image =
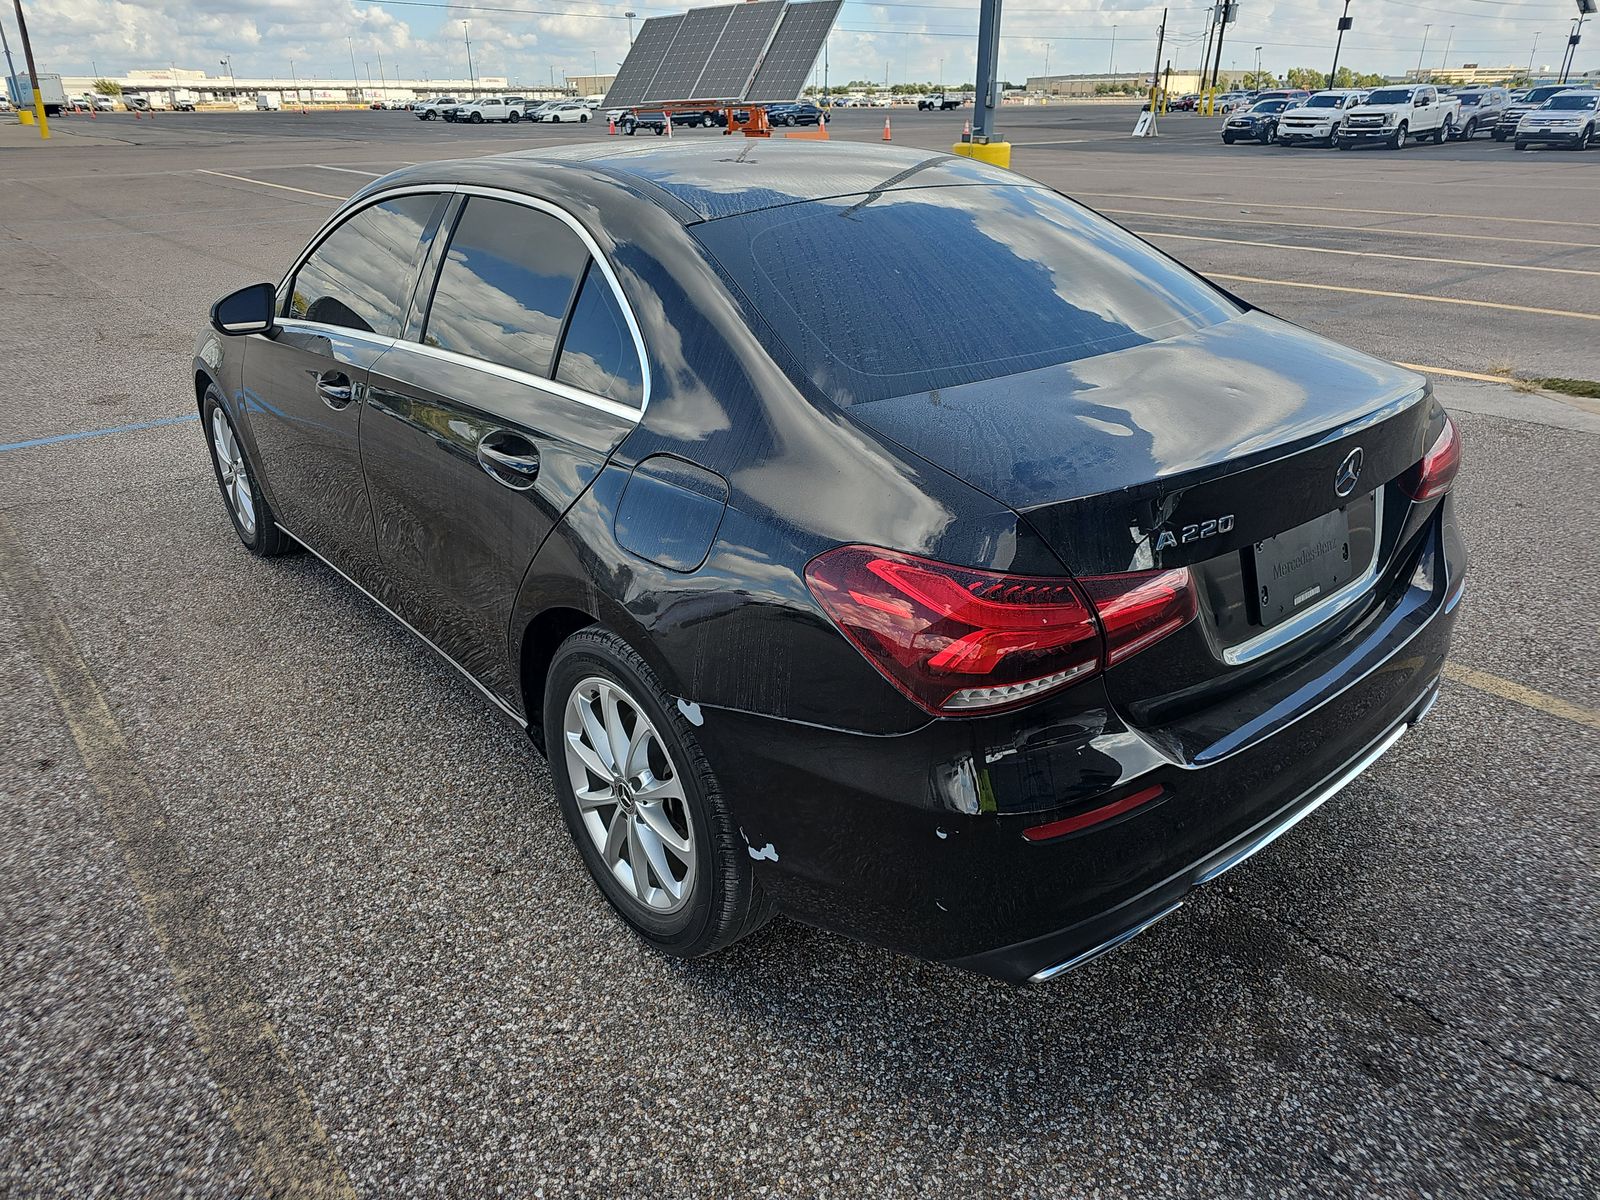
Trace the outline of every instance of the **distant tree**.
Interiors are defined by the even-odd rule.
[[[94,81],[93,85],[94,91],[98,94],[110,96],[121,96],[123,92],[122,86],[117,81],[106,78],[99,78]]]
[[[1242,80],[1242,85],[1248,89],[1260,89],[1273,87],[1277,82],[1276,76],[1268,71],[1262,70],[1246,73]]]
[[[1353,75],[1352,81],[1348,86],[1363,88],[1371,88],[1383,86],[1387,81],[1383,75],[1375,73]]]
[[[1317,69],[1305,67],[1296,67],[1290,69],[1286,74],[1286,79],[1289,86],[1311,90],[1319,89],[1325,85],[1327,74]]]

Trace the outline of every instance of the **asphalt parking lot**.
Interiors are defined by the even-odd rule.
[[[1004,114],[1015,167],[1089,203],[1263,308],[1368,351],[1427,370],[1465,433],[1459,505],[1474,564],[1449,676],[1432,717],[1331,804],[1135,943],[1048,986],[1022,991],[779,921],[712,961],[667,962],[625,936],[582,871],[536,754],[462,679],[312,557],[253,560],[230,531],[193,415],[188,356],[212,298],[280,271],[345,195],[401,163],[606,136],[604,126],[451,127],[398,112],[62,117],[45,147],[31,130],[0,125],[0,353],[11,388],[0,422],[0,911],[0,1190],[10,1195],[1549,1196],[1600,1194],[1600,618],[1600,402],[1498,377],[1600,379],[1600,153],[1520,152],[1488,141],[1356,152],[1221,145],[1217,120],[1172,113],[1159,141],[1132,141],[1133,107],[1068,106]],[[896,142],[948,146],[964,116],[889,111]],[[885,110],[846,110],[832,137],[878,139]]]

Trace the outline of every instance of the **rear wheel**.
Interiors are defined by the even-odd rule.
[[[703,116],[701,124],[703,128],[712,128],[715,123],[713,117],[708,114]]]
[[[587,123],[589,119],[589,115],[586,113],[581,114],[579,119],[581,123]]]
[[[483,123],[483,116],[481,112],[473,112],[470,117],[470,123],[476,124]]]
[[[281,555],[299,547],[277,524],[272,509],[260,489],[245,456],[242,443],[224,405],[221,391],[210,385],[203,396],[202,411],[208,446],[217,480],[239,540],[253,553],[264,558]]]
[[[590,874],[615,911],[651,946],[668,955],[691,957],[721,949],[763,925],[771,913],[754,876],[751,858],[691,726],[646,662],[617,635],[593,626],[574,634],[558,649],[548,673],[543,712],[549,765],[566,823]]]
[[[514,124],[519,122],[521,119],[521,113],[513,109],[509,114],[507,118],[508,123]]]

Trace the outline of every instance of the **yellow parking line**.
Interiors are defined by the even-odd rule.
[[[1426,302],[1477,307],[1534,314],[1600,321],[1600,313],[1586,313],[1450,297],[1281,280],[1209,272],[1205,272],[1208,278],[1237,282],[1315,290]]]
[[[1334,206],[1274,203],[1225,199],[1203,199],[1185,196],[1087,192],[1074,189],[1073,194],[1078,195],[1177,203],[1227,206],[1254,209],[1276,209],[1348,213],[1354,215],[1394,215],[1453,220],[1487,221],[1501,223],[1593,227],[1593,220],[1573,221],[1509,217],[1480,214],[1462,214],[1405,210],[1368,209]]]
[[[1245,226],[1260,226],[1325,230],[1366,234],[1389,234],[1410,237],[1497,242],[1528,246],[1552,246],[1565,248],[1600,249],[1600,243],[1470,234],[1443,231],[1362,226],[1331,226],[1324,222],[1311,222],[1256,220],[1234,217],[1210,217],[1193,214],[1097,207],[1096,211],[1104,214],[1145,216],[1171,220]]]
[[[1508,384],[1513,381],[1506,376],[1501,376],[1397,361],[1395,365],[1408,369],[1430,374],[1501,384]]]
[[[1413,262],[1484,267],[1505,270],[1546,272],[1600,277],[1600,271],[1591,270],[1489,262],[1438,257],[1397,254],[1373,251],[1362,251],[1301,245],[1142,230],[1132,230],[1140,236],[1278,249],[1299,252],[1375,258]]]
[[[127,875],[172,975],[203,1059],[264,1194],[332,1200],[354,1200],[355,1193],[311,1100],[297,1076],[265,1003],[236,960],[222,915],[205,878],[190,864],[179,826],[169,821],[96,677],[78,648],[76,635],[5,513],[0,512],[0,603],[8,598],[20,625],[20,641],[30,651],[75,746],[125,864]]]
[[[210,175],[271,188],[339,201],[346,200],[346,196],[324,193],[260,180],[207,169],[197,169],[198,173]]]
[[[1445,676],[1453,681],[1572,722],[1600,730],[1600,711],[1576,704],[1489,673],[1463,666],[1454,662],[1447,662],[1444,671]]]

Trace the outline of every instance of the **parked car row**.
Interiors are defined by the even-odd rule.
[[[769,104],[765,106],[769,123],[774,126],[821,125],[829,119],[826,111],[809,102]],[[607,119],[616,123],[621,133],[632,136],[642,129],[661,135],[667,132],[667,115],[661,110],[619,109],[608,111]],[[724,127],[728,124],[725,110],[676,110],[671,113],[671,124],[675,127]],[[738,121],[748,120],[748,113],[741,110],[736,113]]]
[[[413,103],[410,108],[420,121],[441,120],[454,123],[482,124],[491,122],[515,124],[524,120],[554,123],[586,123],[595,115],[596,104],[586,100],[565,99],[541,101],[515,95],[482,97],[470,101],[451,96],[443,96]]]
[[[1557,85],[1531,88],[1518,98],[1505,87],[1491,86],[1446,91],[1431,85],[1404,85],[1371,90],[1329,89],[1312,95],[1293,89],[1261,93],[1249,108],[1230,108],[1220,135],[1225,145],[1244,140],[1288,146],[1316,143],[1346,150],[1362,144],[1402,149],[1412,140],[1468,140],[1487,132],[1497,141],[1513,140],[1519,150],[1538,144],[1565,144],[1581,150],[1600,139],[1600,91]]]

